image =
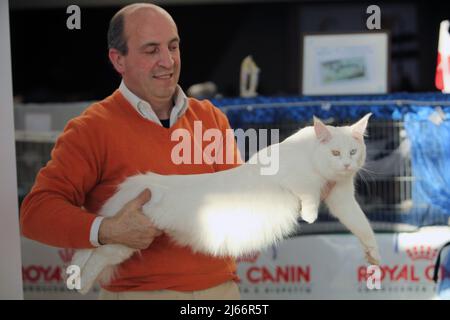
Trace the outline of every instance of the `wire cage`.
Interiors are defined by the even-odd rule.
[[[399,218],[399,214],[408,214],[413,207],[412,194],[412,184],[414,180],[412,174],[410,152],[410,144],[406,136],[402,121],[369,121],[365,140],[367,151],[366,164],[356,177],[356,198],[362,209],[367,215],[376,231],[391,231],[395,230],[410,231],[416,230],[417,226],[406,224]],[[322,205],[320,209],[318,220],[313,225],[302,224],[301,234],[334,232],[347,231],[328,211],[326,206]],[[306,122],[283,122],[266,124],[248,123],[239,127],[243,129],[265,129],[269,132],[266,136],[271,137],[270,130],[278,130],[280,142],[300,129],[306,126],[312,125],[312,121]],[[247,161],[252,155],[249,149],[249,144],[245,144],[245,150],[241,150],[242,157]],[[340,120],[338,121],[325,121],[334,126],[347,125],[352,121]],[[266,144],[270,145],[272,141],[268,140]]]
[[[412,164],[412,142],[405,127],[405,114],[418,114],[431,111],[437,106],[450,104],[445,101],[432,101],[437,97],[424,95],[420,101],[401,99],[388,101],[389,97],[372,96],[365,100],[355,100],[361,97],[327,97],[277,98],[272,99],[258,98],[251,100],[234,100],[216,101],[227,115],[233,128],[252,129],[279,129],[280,142],[301,128],[312,124],[313,115],[319,116],[326,124],[337,126],[348,125],[355,122],[368,112],[376,113],[369,121],[365,141],[367,149],[366,163],[355,179],[356,191],[356,199],[367,216],[374,230],[378,232],[401,232],[414,231],[423,226],[430,225],[449,225],[449,210],[437,210],[420,196],[417,196],[417,186],[431,177],[415,171]],[[318,220],[313,224],[301,223],[300,234],[347,232],[346,228],[329,213],[325,205],[321,205]],[[438,158],[441,163],[444,157],[439,149],[430,149],[424,156],[428,158]],[[424,120],[414,119],[413,122],[424,126],[423,132],[427,132],[425,126],[429,126],[431,122],[426,116]],[[247,160],[249,156],[248,150],[241,150]],[[448,125],[449,120],[444,117],[439,120]],[[445,165],[449,162],[444,159]]]

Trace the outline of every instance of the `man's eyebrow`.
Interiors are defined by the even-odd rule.
[[[144,49],[150,47],[158,46],[162,43],[156,42],[146,42],[148,43],[144,43],[141,47],[141,49]],[[180,42],[180,39],[177,37],[174,38],[169,41],[169,45],[170,44],[174,42]]]

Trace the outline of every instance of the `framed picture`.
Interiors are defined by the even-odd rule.
[[[359,94],[384,94],[388,92],[389,56],[389,33],[376,31],[378,32],[334,34],[325,34],[321,33],[307,34],[302,35],[302,45],[301,82],[301,94],[306,95],[336,95]]]

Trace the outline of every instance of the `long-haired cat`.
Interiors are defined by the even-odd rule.
[[[99,214],[112,217],[129,201],[134,198],[146,188],[151,189],[152,199],[142,207],[144,214],[150,218],[156,227],[164,231],[179,245],[190,246],[192,250],[217,256],[238,256],[260,250],[287,236],[296,230],[299,215],[310,224],[316,220],[321,199],[321,190],[331,182],[335,185],[325,200],[331,212],[361,241],[368,263],[377,265],[380,259],[376,241],[369,222],[354,197],[354,176],[363,165],[366,157],[364,135],[370,113],[351,126],[335,127],[325,125],[315,117],[313,126],[305,127],[282,142],[267,148],[279,148],[279,171],[274,175],[260,175],[260,165],[249,162],[233,169],[209,174],[164,176],[153,173],[142,174],[130,177],[119,186],[118,190],[104,205]],[[98,278],[104,283],[108,283],[114,273],[114,266],[127,259],[138,250],[117,244],[111,244],[92,249],[78,250],[71,263],[81,268],[81,293],[86,293]]]

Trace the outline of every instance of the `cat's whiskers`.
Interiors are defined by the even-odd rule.
[[[368,191],[370,197],[370,183],[368,182],[374,182],[376,181],[374,177],[375,176],[379,173],[377,173],[375,172],[366,168],[363,166],[362,168],[361,166],[357,172],[357,175],[363,183]]]

